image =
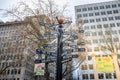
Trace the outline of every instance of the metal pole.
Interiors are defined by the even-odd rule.
[[[58,40],[57,53],[57,71],[56,80],[62,80],[62,61],[61,63],[62,59],[62,56],[61,55],[63,51],[63,47],[62,36],[63,30],[62,32],[62,28],[61,26],[60,28],[61,24],[58,29]]]

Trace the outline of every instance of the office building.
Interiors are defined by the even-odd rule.
[[[22,34],[24,31],[23,31],[26,26],[27,22],[21,21],[14,21],[16,22],[12,22],[0,23],[0,71],[1,69],[0,74],[0,80],[30,80],[34,78],[33,73],[34,75],[33,71],[34,67],[33,63],[34,65],[33,55],[31,53],[35,52],[33,51],[32,51],[30,43],[26,40]]]
[[[78,74],[79,80],[94,80],[95,78],[94,71],[93,67],[94,69],[95,64],[94,64],[91,56],[94,54],[96,56],[96,60],[97,62],[97,58],[101,57],[105,58],[109,57],[113,65],[113,63],[110,56],[111,56],[111,51],[107,50],[110,49],[114,49],[117,55],[119,66],[120,69],[120,1],[108,1],[110,2],[105,2],[89,4],[75,6],[75,10],[76,24],[78,26],[80,26],[81,23],[83,25],[80,28],[84,30],[84,34],[83,36],[85,40],[86,46],[85,46],[87,50],[86,53],[87,58],[86,59],[79,68]],[[101,71],[100,73],[98,69],[98,79],[101,80],[116,80],[116,75],[115,70],[113,71]],[[115,67],[115,65],[112,66]]]

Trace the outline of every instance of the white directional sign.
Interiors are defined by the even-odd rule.
[[[58,59],[54,58],[51,58],[47,59],[35,60],[35,63],[43,63],[50,62],[54,62]]]

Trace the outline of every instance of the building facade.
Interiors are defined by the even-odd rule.
[[[34,78],[33,73],[34,75],[33,71],[34,67],[33,63],[34,65],[33,55],[29,55],[31,54],[31,49],[29,44],[28,46],[28,40],[27,42],[25,38],[23,38],[25,37],[21,35],[23,32],[23,30],[27,23],[23,21],[19,21],[15,22],[10,22],[4,23],[0,23],[0,80],[32,80]]]
[[[118,60],[117,58],[119,65],[119,69],[120,67],[120,1],[108,1],[110,2],[105,2],[89,4],[75,6],[75,10],[76,24],[78,26],[80,26],[81,23],[82,25],[83,26],[79,27],[85,31],[83,36],[85,40],[86,46],[87,53],[86,51],[86,53],[87,57],[85,62],[83,63],[82,64],[77,72],[78,72],[78,74],[79,80],[93,80],[95,79],[94,70],[94,66],[97,64],[94,64],[91,55],[95,54],[94,55],[96,56],[95,60],[96,59],[99,57],[107,57],[111,56],[111,51],[116,52],[117,56]],[[115,71],[111,72],[112,71],[99,71],[98,69],[98,80],[116,80],[116,75]],[[114,63],[111,59],[112,64]],[[112,66],[115,67],[115,65]],[[112,50],[109,50],[110,49]]]

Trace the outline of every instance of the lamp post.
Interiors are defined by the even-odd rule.
[[[63,53],[63,44],[62,40],[63,30],[62,29],[63,25],[62,27],[63,19],[59,18],[61,19],[59,19],[56,17],[58,21],[59,25],[58,32],[58,38],[57,51],[57,64],[56,62],[57,66],[56,70],[57,68],[56,80],[62,80],[62,58],[61,54]]]

